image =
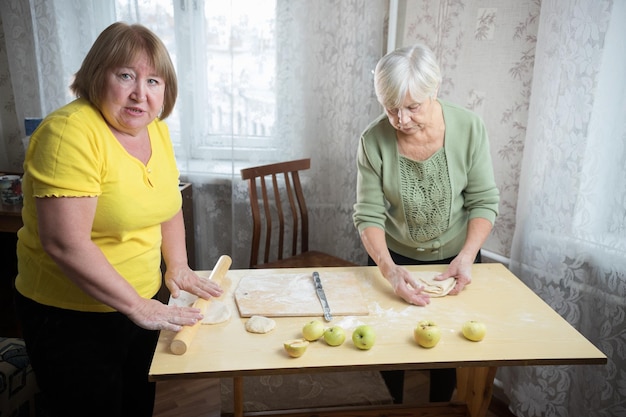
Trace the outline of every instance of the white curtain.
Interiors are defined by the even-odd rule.
[[[10,76],[15,96],[15,104],[17,116],[21,120],[27,117],[41,117],[72,99],[69,87],[72,78],[97,35],[114,19],[114,10],[112,1],[76,2],[65,0],[58,1],[34,0],[5,0],[0,6],[9,61]]]
[[[41,117],[73,98],[68,90],[71,78],[98,34],[113,21],[139,22],[154,30],[165,42],[177,67],[180,94],[174,114],[168,119],[183,180],[193,183],[197,269],[211,269],[221,254],[232,255],[234,269],[248,266],[251,225],[246,185],[240,179],[239,170],[243,167],[295,158],[311,157],[312,167],[304,177],[310,216],[310,247],[330,252],[355,262],[365,262],[366,257],[351,221],[356,179],[355,154],[359,133],[381,110],[374,97],[372,70],[383,52],[383,33],[387,10],[387,0],[279,0],[271,1],[243,0],[97,0],[90,1],[54,0],[4,0],[0,6],[8,52],[18,121],[28,117]],[[271,74],[269,90],[261,87],[260,73]],[[269,24],[253,26],[261,14],[273,17]],[[241,47],[252,39],[257,42],[246,50]],[[271,13],[259,8],[271,3]]]
[[[561,417],[626,416],[626,168],[626,3],[622,0],[543,0],[541,6],[541,18],[537,40],[535,68],[517,211],[517,222],[512,251],[511,268],[525,283],[608,356],[608,365],[591,365],[501,368],[498,375],[511,401],[511,409],[519,416],[557,416]]]

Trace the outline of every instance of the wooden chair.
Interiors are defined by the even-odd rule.
[[[248,182],[253,224],[253,233],[249,268],[266,268],[355,266],[352,262],[318,251],[310,250],[308,245],[309,233],[308,214],[299,174],[299,172],[310,168],[310,158],[245,168],[241,170],[242,179]],[[290,250],[285,244],[285,240],[289,241],[289,234],[291,246]],[[259,254],[263,253],[262,262],[259,262]]]
[[[241,176],[248,184],[253,224],[253,233],[249,268],[267,268],[355,266],[352,262],[315,250],[309,250],[308,241],[309,234],[308,213],[300,178],[299,172],[310,168],[310,158],[284,162],[241,169]],[[281,410],[293,402],[292,406],[300,409],[323,403],[328,406],[347,405],[363,405],[344,393],[338,395],[346,398],[337,399],[324,393],[337,391],[337,388],[352,387],[360,394],[358,400],[370,404],[387,404],[393,401],[383,379],[378,372],[355,371],[347,372],[284,375],[278,379],[286,388],[275,391],[268,388],[268,384],[263,382],[264,377],[250,376],[242,377],[239,381],[244,391],[244,412],[260,411],[254,407],[264,410]],[[285,391],[287,387],[315,387],[317,396],[300,399],[290,391]],[[222,406],[227,408],[232,404],[233,390],[229,380],[222,380]],[[362,396],[368,386],[368,395]],[[262,252],[262,262],[258,262]],[[326,392],[323,387],[331,387]]]

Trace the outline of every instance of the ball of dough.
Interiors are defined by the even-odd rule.
[[[270,332],[274,329],[276,325],[275,321],[269,318],[262,316],[255,315],[255,316],[250,317],[250,319],[246,322],[245,327],[248,332],[255,333],[261,333],[261,334]]]

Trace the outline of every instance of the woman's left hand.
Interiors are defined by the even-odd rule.
[[[176,298],[180,295],[180,291],[183,290],[202,298],[207,299],[221,296],[223,292],[222,288],[214,281],[201,277],[187,266],[184,267],[168,268],[165,274],[165,283],[170,292],[172,297]]]
[[[463,290],[465,286],[469,285],[472,281],[471,276],[472,267],[474,258],[459,255],[454,258],[445,272],[434,278],[439,281],[444,280],[450,277],[454,277],[456,279],[456,283],[453,289],[449,293],[449,295],[457,295]]]

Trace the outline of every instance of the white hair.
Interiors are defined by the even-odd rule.
[[[381,105],[386,108],[400,108],[408,93],[414,100],[420,100],[435,96],[441,82],[440,70],[433,52],[427,47],[421,44],[411,46],[398,49],[389,53],[379,60],[376,67],[374,79],[376,96]]]

